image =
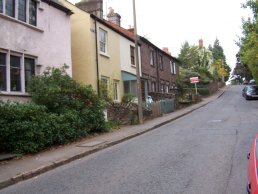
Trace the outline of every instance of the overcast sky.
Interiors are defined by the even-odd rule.
[[[248,10],[241,8],[241,3],[245,3],[247,0],[187,0],[135,0],[136,4],[137,22],[137,30],[139,35],[147,37],[151,42],[160,48],[164,47],[168,47],[173,56],[177,57],[184,42],[188,41],[190,45],[197,45],[199,39],[203,39],[205,47],[208,48],[209,44],[213,45],[216,38],[220,41],[220,45],[223,47],[226,57],[228,65],[234,68],[236,61],[235,55],[239,50],[235,43],[241,35],[242,33],[241,29],[242,17],[247,18],[250,12]],[[122,27],[127,28],[130,26],[134,26],[133,21],[132,0],[103,0],[104,7],[103,8],[105,16],[109,6],[113,8],[115,12],[120,14],[121,16]],[[79,0],[70,0],[73,3],[81,1]]]

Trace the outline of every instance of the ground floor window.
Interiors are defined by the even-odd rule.
[[[5,52],[0,51],[0,91],[7,92],[20,92],[25,93],[27,90],[28,84],[31,78],[31,77],[35,75],[35,62],[36,58],[30,57],[22,53],[13,53],[9,51]]]
[[[137,81],[135,80],[132,80],[128,81],[124,81],[124,92],[125,94],[129,94],[129,93],[135,96],[137,96]]]

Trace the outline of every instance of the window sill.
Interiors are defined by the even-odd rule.
[[[5,15],[1,13],[0,12],[0,17],[1,17],[10,21],[20,24],[32,29],[37,31],[40,32],[44,32],[44,30],[37,27],[24,22],[18,20],[12,17]]]
[[[26,97],[31,97],[30,94],[21,92],[10,92],[0,91],[0,96],[11,96]]]
[[[110,58],[110,56],[106,53],[100,52],[100,55],[106,57],[106,58]]]
[[[132,65],[131,63],[131,66],[132,68],[136,68],[136,65]]]

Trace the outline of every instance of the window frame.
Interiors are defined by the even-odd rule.
[[[134,48],[131,44],[130,47],[130,54],[131,64],[132,66],[136,66],[135,59],[135,46]]]
[[[37,56],[27,55],[26,54],[8,50],[0,49],[0,54],[6,55],[5,56],[5,68],[3,76],[5,80],[4,87],[0,88],[0,92],[4,94],[14,94],[18,95],[23,94],[27,94],[27,85],[28,81],[31,77],[30,75],[28,79],[28,73],[26,76],[26,69],[27,69],[25,64],[27,59],[33,60],[33,63],[31,63],[31,75],[36,75],[36,71],[37,67],[36,63],[37,63]],[[16,75],[14,74],[17,73]]]
[[[30,80],[34,75],[35,77],[36,71],[36,60],[33,58],[26,56],[24,56],[24,82],[25,92],[27,92],[28,86],[28,84]],[[27,69],[26,64],[26,60],[30,60],[34,62],[33,63],[31,67],[33,67],[30,70],[30,71]],[[27,73],[28,72],[30,72],[30,74],[28,78],[27,75],[28,77]]]
[[[0,14],[2,14],[15,19],[16,20],[20,21],[33,26],[37,26],[37,22],[38,2],[37,0],[0,0],[1,3],[2,1],[2,6],[0,3]],[[24,1],[23,8],[21,8],[21,2]],[[22,15],[21,13],[22,11]]]
[[[0,69],[3,69],[3,87],[0,85],[0,91],[7,91],[7,53],[4,52],[0,52],[0,56],[3,55],[4,57],[3,62],[4,60],[4,64],[1,64],[0,62]],[[2,80],[0,80],[0,84],[2,82]],[[1,74],[1,70],[0,72]]]
[[[162,54],[159,54],[159,60],[158,58],[159,65],[159,69],[162,70],[163,70],[163,58]]]
[[[99,28],[99,47],[100,53],[106,54],[108,53],[107,50],[107,31],[103,30],[105,29]],[[102,36],[103,34],[103,38]]]
[[[150,49],[150,64],[151,66],[155,66],[155,55],[154,50]]]

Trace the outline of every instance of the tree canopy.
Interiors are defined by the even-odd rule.
[[[256,0],[247,0],[245,4],[243,4],[243,8],[247,8],[251,10],[253,15],[252,18],[250,17],[246,20],[242,19],[242,32],[243,36],[239,40],[238,44],[240,48],[240,58],[242,63],[247,65],[249,68],[252,74],[253,78],[257,81],[258,81],[258,17],[258,1]]]

